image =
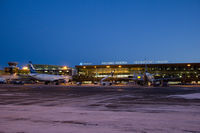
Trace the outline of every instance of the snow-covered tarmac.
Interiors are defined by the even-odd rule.
[[[13,87],[6,88],[6,87],[0,86],[0,133],[122,133],[145,132],[151,132],[155,133],[166,132],[173,132],[177,133],[182,132],[193,132],[197,133],[200,132],[200,99],[187,99],[180,97],[172,97],[179,95],[191,95],[200,93],[200,88],[194,88],[187,89],[181,88],[153,88],[109,87],[55,87],[31,86]]]
[[[191,94],[177,95],[172,95],[168,97],[178,98],[191,99],[200,99],[200,93],[193,93]]]

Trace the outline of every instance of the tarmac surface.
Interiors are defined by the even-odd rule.
[[[112,86],[108,87],[98,86],[71,86],[39,85],[0,85],[0,133],[131,133],[138,132],[144,133],[149,132],[158,133],[162,132],[173,133],[185,132],[194,133],[200,133],[200,87],[198,86],[155,87],[125,86]]]

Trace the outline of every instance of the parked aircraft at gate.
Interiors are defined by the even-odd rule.
[[[36,72],[34,66],[33,67],[31,60],[29,63],[30,72],[29,76],[30,76],[35,79],[39,81],[45,82],[45,84],[54,83],[57,85],[62,82],[69,82],[69,80],[73,77],[69,76],[54,75],[48,74],[41,74]]]
[[[134,72],[133,77],[134,78],[129,78],[127,79],[132,80],[141,85],[145,85],[146,84],[156,86],[161,85],[166,86],[168,81],[171,81],[179,78],[155,78],[155,74],[152,74],[147,71],[147,64],[145,64],[145,70],[144,74],[135,74]]]

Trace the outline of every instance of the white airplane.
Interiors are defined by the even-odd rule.
[[[6,79],[1,77],[0,78],[0,84],[6,84]]]
[[[110,75],[108,75],[105,77],[101,79],[100,84],[104,86],[109,86],[113,84],[110,82],[105,82],[104,80],[108,79],[109,77],[113,77],[115,71],[112,71]]]
[[[10,74],[12,75],[4,75],[0,76],[0,83],[10,83],[11,81],[18,80],[21,78],[15,74]]]
[[[148,84],[149,86],[151,85],[155,86],[166,85],[167,87],[167,82],[172,80],[176,80],[180,78],[155,78],[155,74],[152,74],[147,71],[147,64],[145,64],[145,70],[144,74],[141,74],[135,75],[135,73],[133,74],[133,78],[129,78],[129,79],[134,81],[139,84],[142,85]]]
[[[148,73],[147,70],[147,65],[145,65],[145,71],[142,75],[141,73],[137,74],[135,72],[133,73],[133,77],[131,78],[125,78],[123,79],[127,79],[140,82],[148,82],[146,81],[150,82],[154,82],[155,81],[154,74]]]
[[[155,79],[154,75],[156,74],[152,74],[147,71],[147,64],[145,64],[145,70],[144,74],[137,74],[136,76],[134,72],[132,80],[136,82],[141,85],[146,85],[144,84],[152,85],[156,85],[158,82],[159,81],[163,80],[161,79]]]
[[[64,76],[58,75],[44,74],[40,74],[36,72],[34,66],[33,68],[32,62],[29,62],[30,74],[28,75],[35,79],[39,81],[42,81],[46,83],[44,84],[48,84],[52,82],[56,84],[57,85],[62,82],[66,83],[67,81],[68,83],[71,78],[71,76]]]

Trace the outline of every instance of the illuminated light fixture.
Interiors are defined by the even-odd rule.
[[[117,67],[121,68],[123,66],[120,65]]]
[[[67,70],[67,66],[63,66],[62,70],[63,68],[63,70]]]
[[[136,77],[139,79],[141,79],[141,76]]]
[[[84,70],[86,67],[87,66],[83,66]]]
[[[93,67],[96,68],[96,66]]]
[[[190,65],[192,64],[187,64],[188,67],[192,66]]]
[[[28,70],[30,69],[26,66],[22,67],[22,70]]]
[[[110,68],[110,66],[106,66],[106,68]]]

